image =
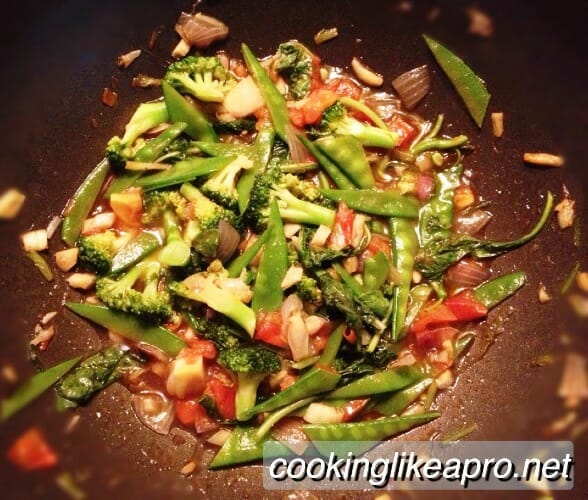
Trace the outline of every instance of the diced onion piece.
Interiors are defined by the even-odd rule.
[[[47,235],[48,239],[51,239],[57,230],[59,226],[61,223],[61,217],[59,216],[54,216],[50,221],[47,227]]]
[[[587,292],[588,292],[588,272],[578,272],[576,276],[576,281],[577,285],[582,291]]]
[[[316,315],[309,315],[305,320],[305,324],[309,335],[312,336],[319,332],[328,322],[326,318]]]
[[[302,163],[308,159],[306,147],[302,143],[297,136],[299,132],[291,123],[287,123],[286,128],[286,137],[292,163]]]
[[[39,229],[37,230],[30,231],[21,235],[21,240],[24,251],[37,251],[37,252],[45,250],[48,248],[48,244],[47,229]]]
[[[288,344],[292,353],[292,357],[294,361],[299,361],[306,358],[310,355],[310,349],[309,336],[302,314],[299,312],[292,315],[288,318],[287,329],[287,336]]]
[[[216,41],[225,39],[228,36],[229,30],[228,26],[214,17],[205,15],[200,12],[193,14],[182,12],[175,26],[176,32],[191,46],[199,48],[206,48]]]
[[[486,226],[492,217],[492,213],[479,209],[478,209],[466,214],[458,214],[454,223],[454,231],[459,234],[464,234],[475,235]]]
[[[320,225],[315,232],[309,244],[310,248],[323,247],[326,245],[328,239],[331,234],[331,228],[324,225]]]
[[[219,288],[231,293],[243,303],[249,303],[253,297],[253,293],[250,286],[246,283],[240,278],[219,278],[214,280],[214,284]]]
[[[0,197],[0,219],[12,219],[16,217],[20,211],[25,201],[26,196],[16,188],[10,188],[3,193]]]
[[[554,209],[556,211],[557,215],[558,224],[561,229],[565,229],[572,226],[574,221],[575,213],[574,208],[576,202],[566,197],[555,206]]]
[[[143,209],[143,202],[141,190],[138,188],[131,188],[119,193],[112,193],[110,197],[110,206],[117,218],[126,225],[133,227],[139,226],[141,223],[141,216]]]
[[[448,268],[445,278],[445,285],[452,290],[463,288],[473,288],[479,285],[485,281],[490,277],[490,272],[484,263],[482,262],[467,258],[463,258],[455,264]]]
[[[297,265],[291,265],[288,269],[281,283],[282,290],[286,290],[297,283],[302,279],[303,275],[303,270],[301,266]]]
[[[555,167],[559,167],[563,166],[565,162],[564,158],[560,155],[556,155],[548,153],[540,153],[525,152],[523,158],[523,160],[528,163],[545,166]]]
[[[41,349],[44,350],[55,334],[55,329],[52,325],[45,328],[41,328],[38,324],[35,330],[35,336],[30,342],[31,345],[36,346],[41,346]]]
[[[76,289],[87,290],[91,289],[95,285],[96,279],[96,275],[92,273],[72,273],[66,280],[69,286]]]
[[[52,311],[43,315],[43,316],[40,321],[41,325],[45,326],[56,317],[57,313],[57,311]]]
[[[85,220],[83,224],[82,231],[82,235],[90,235],[90,234],[102,232],[113,227],[116,219],[115,213],[111,212],[103,212]]]
[[[248,76],[237,83],[226,95],[223,104],[224,108],[235,118],[241,118],[250,115],[265,104],[264,99],[258,87],[252,77]]]
[[[548,293],[546,288],[545,285],[541,284],[539,288],[538,293],[539,302],[543,304],[549,302],[552,298],[549,293]]]
[[[392,84],[399,96],[405,107],[409,110],[413,109],[426,95],[430,89],[430,74],[427,65],[423,65],[404,73],[393,80]]]
[[[162,394],[158,392],[152,391],[133,395],[131,400],[133,408],[137,417],[145,426],[159,434],[168,435],[175,416],[173,406],[173,402]]]
[[[182,399],[191,396],[200,396],[204,390],[206,383],[206,371],[202,355],[196,355],[188,357],[179,357],[173,360],[169,366],[169,372],[166,383],[166,390],[172,396]]]
[[[283,227],[284,227],[284,232],[287,239],[291,239],[294,236],[300,231],[302,227],[300,224],[294,223],[285,223]]]
[[[173,58],[181,58],[185,56],[189,53],[190,49],[191,48],[189,43],[182,38],[173,49],[171,54]]]
[[[72,269],[77,263],[79,251],[78,247],[73,247],[56,252],[54,256],[55,260],[57,266],[61,271],[66,272]]]
[[[306,410],[302,418],[307,422],[313,424],[330,424],[341,423],[344,417],[344,413],[341,409],[322,403],[311,403]]]
[[[475,202],[475,197],[473,191],[470,186],[465,185],[461,185],[456,188],[454,195],[454,203],[457,210],[463,210],[472,206]]]
[[[131,84],[133,87],[146,88],[161,86],[161,79],[153,77],[140,73],[133,77]]]
[[[125,170],[138,171],[163,170],[166,170],[170,168],[170,164],[150,162],[146,162],[126,161],[125,164]]]
[[[181,475],[187,476],[191,475],[196,469],[197,464],[193,461],[189,461],[184,465],[180,471]]]
[[[324,28],[322,29],[314,35],[314,42],[318,45],[326,42],[337,37],[338,35],[338,31],[336,27],[330,28]]]
[[[370,68],[358,58],[354,57],[351,62],[351,66],[355,74],[359,80],[367,85],[374,87],[380,87],[383,83],[384,80],[382,75],[377,73]]]
[[[225,428],[221,428],[212,435],[206,440],[209,443],[219,447],[223,446],[226,441],[230,435],[231,431]]]
[[[454,375],[450,369],[445,369],[435,380],[438,389],[446,389],[452,386],[454,381]]]
[[[230,259],[237,249],[241,239],[238,231],[228,222],[224,220],[221,220],[218,225],[219,239],[216,251],[216,257],[222,262],[226,262]]]
[[[492,36],[494,32],[494,28],[492,19],[489,15],[482,11],[478,7],[472,6],[466,8],[467,15],[468,13],[470,23],[468,29],[469,33],[478,35],[482,37],[488,37]]]
[[[139,49],[135,49],[119,56],[118,57],[116,63],[119,68],[123,69],[128,67],[141,55],[142,51]]]
[[[493,131],[493,135],[498,138],[503,136],[504,130],[504,112],[492,112],[491,115],[491,119]]]
[[[586,360],[582,355],[575,353],[568,353],[566,357],[561,381],[558,390],[558,395],[562,398],[566,400],[566,407],[573,408],[578,406],[582,399],[588,398],[588,378],[586,368]]]
[[[107,87],[105,87],[104,89],[103,87],[102,99],[102,103],[107,106],[111,107],[115,107],[118,101],[118,93],[112,89]]]

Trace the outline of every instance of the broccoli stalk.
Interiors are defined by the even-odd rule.
[[[117,238],[115,232],[109,230],[104,232],[80,237],[77,242],[78,252],[78,259],[79,263],[89,268],[99,274],[106,274],[110,271],[112,264],[112,259],[115,253],[115,249],[114,244]]]
[[[196,187],[189,183],[185,183],[180,187],[180,192],[192,205],[193,212],[200,230],[211,229],[217,228],[220,221],[225,220],[230,223],[233,227],[240,228],[240,221],[236,214],[230,210],[223,207],[213,201],[206,196]]]
[[[111,308],[131,313],[159,322],[163,321],[169,318],[172,312],[170,295],[165,291],[160,291],[160,285],[162,270],[161,263],[154,261],[141,261],[124,274],[118,279],[108,276],[99,278],[96,283],[96,295],[104,304]],[[142,290],[137,286],[142,283]]]
[[[302,224],[332,226],[334,222],[335,215],[335,211],[326,207],[310,202],[302,200],[293,195],[288,189],[281,187],[272,190],[272,194],[276,197],[279,209],[280,215],[283,219],[288,221]],[[267,219],[268,209],[264,209],[263,214]]]
[[[202,101],[209,102],[222,102],[227,93],[234,87],[236,81],[232,76],[222,65],[219,57],[188,56],[170,64],[164,77],[165,80],[180,92],[190,94]]]
[[[237,182],[239,175],[243,169],[248,169],[252,167],[252,161],[241,155],[234,161],[230,163],[225,167],[210,175],[201,188],[202,193],[221,205],[226,208],[235,211],[238,209],[238,199]]]
[[[198,273],[189,277],[182,282],[169,283],[169,289],[176,295],[205,304],[212,309],[222,314],[241,326],[252,338],[255,332],[256,318],[254,311],[242,302],[231,292],[225,289],[221,289],[215,284],[211,275],[207,273]]]
[[[172,211],[168,209],[164,211],[163,217],[163,221],[166,237],[166,243],[159,253],[159,261],[164,264],[170,266],[185,266],[188,262],[190,258],[190,254],[191,250],[189,245],[183,240],[178,220]]]
[[[347,111],[342,103],[338,101],[336,103],[324,110],[319,126],[309,131],[312,135],[319,136],[329,135],[333,134],[338,135],[351,135],[358,139],[364,146],[390,149],[395,147],[398,141],[398,135],[392,131],[368,125],[348,115]]]
[[[113,136],[107,144],[105,153],[111,167],[120,170],[124,169],[126,160],[133,158],[136,151],[133,147],[134,141],[140,136],[152,128],[168,120],[169,116],[165,103],[163,100],[150,102],[140,104],[126,125],[123,137]]]
[[[257,346],[239,347],[232,348],[222,351],[217,359],[219,363],[237,374],[238,382],[237,390],[235,398],[235,403],[237,419],[245,412],[255,405],[257,397],[257,391],[260,384],[266,377],[270,373],[278,371],[281,366],[280,360],[276,353],[267,349]]]

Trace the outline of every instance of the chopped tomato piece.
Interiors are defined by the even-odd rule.
[[[288,106],[288,112],[289,118],[293,125],[299,128],[303,128],[306,124],[303,111],[301,107],[293,106]]]
[[[353,227],[355,216],[355,212],[347,206],[344,202],[340,202],[337,208],[332,232],[329,238],[329,243],[338,248],[344,248],[350,245],[352,241],[353,231]]]
[[[194,425],[196,418],[200,416],[202,412],[206,413],[204,408],[194,399],[176,399],[174,402],[174,412],[177,419],[184,425]]]
[[[447,305],[437,302],[421,310],[411,325],[410,331],[414,333],[421,332],[432,326],[441,326],[456,321],[457,317]]]
[[[206,388],[204,392],[214,399],[217,411],[223,418],[232,420],[236,417],[235,405],[236,385],[228,373],[217,364],[214,364],[209,367]]]
[[[328,326],[328,328],[323,327],[316,333],[310,337],[312,349],[313,354],[320,354],[324,349],[327,343],[332,329],[328,323],[324,326]]]
[[[321,68],[321,61],[319,57],[315,55],[312,56],[311,65],[312,70],[311,73],[312,80],[311,87],[311,91],[318,89],[324,86],[321,76],[320,72]]]
[[[343,335],[343,338],[350,344],[355,345],[357,342],[357,338],[356,334],[354,330],[349,328],[345,328]]]
[[[458,321],[469,321],[483,318],[487,316],[488,312],[488,308],[475,299],[472,290],[465,290],[449,298],[445,299],[444,303],[456,317]]]
[[[376,233],[372,233],[371,236],[370,241],[365,251],[364,250],[363,258],[366,259],[379,253],[379,252],[383,252],[387,257],[391,257],[391,243],[389,238],[383,235]]]
[[[340,77],[332,79],[326,83],[325,87],[330,90],[334,91],[339,97],[350,97],[354,99],[358,99],[362,92],[360,87],[354,82],[348,78]]]
[[[50,445],[49,445],[41,431],[38,427],[32,427],[14,441],[7,453],[8,460],[22,469],[29,471],[53,467],[57,464],[59,460],[57,455]]]
[[[254,337],[256,339],[275,346],[283,348],[288,348],[288,343],[282,336],[282,317],[279,311],[270,312],[260,311],[257,317],[256,328]]]
[[[447,326],[420,331],[415,333],[416,344],[425,351],[430,351],[433,349],[441,349],[443,344],[447,340],[451,340],[460,332],[455,328]]]
[[[416,137],[417,133],[416,127],[411,124],[399,114],[395,113],[388,122],[387,124],[390,129],[398,134],[399,140],[397,146],[401,148],[409,145],[412,140]]]
[[[189,347],[183,351],[187,351],[186,356],[190,356],[192,354],[197,355],[201,355],[205,359],[211,360],[216,359],[218,353],[217,349],[215,345],[212,341],[201,339],[189,339],[187,342]]]
[[[317,122],[321,119],[323,111],[328,107],[335,103],[337,99],[337,94],[330,90],[326,89],[318,89],[311,92],[308,96],[302,108],[303,111],[305,124],[313,124]]]

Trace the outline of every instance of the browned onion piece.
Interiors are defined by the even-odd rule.
[[[291,159],[292,163],[301,163],[305,162],[308,158],[308,154],[306,148],[298,138],[296,134],[301,133],[291,124],[286,124],[286,133],[288,146],[290,151]]]
[[[168,434],[175,416],[173,406],[173,402],[161,393],[156,391],[150,391],[132,395],[132,405],[138,419],[146,426],[157,433],[165,435]]]
[[[467,258],[459,261],[448,269],[445,278],[445,284],[447,288],[454,290],[461,288],[473,288],[487,280],[490,276],[490,272],[484,263]]]
[[[146,88],[161,86],[161,79],[153,77],[140,73],[133,77],[131,84],[133,87]]]
[[[429,92],[430,86],[430,75],[427,65],[423,65],[404,73],[393,80],[392,84],[406,108],[410,110],[415,107],[418,102]]]
[[[485,227],[492,217],[491,213],[487,211],[478,209],[466,213],[457,215],[454,222],[454,231],[459,234],[476,235],[479,231]]]
[[[216,253],[216,257],[225,263],[235,252],[240,242],[240,235],[238,232],[229,222],[223,220],[220,221],[218,226],[219,236],[219,241]]]
[[[213,17],[205,15],[201,13],[190,14],[182,12],[175,26],[176,32],[191,46],[199,48],[205,48],[209,46],[214,42],[226,38],[229,32],[229,28],[219,20]]]

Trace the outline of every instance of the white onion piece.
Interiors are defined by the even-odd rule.
[[[306,148],[298,138],[297,136],[300,132],[290,122],[286,126],[286,136],[291,158],[292,163],[302,163],[308,159],[308,154]]]
[[[465,214],[457,215],[454,222],[454,229],[456,233],[461,234],[475,235],[488,224],[492,217],[490,212],[478,209]]]
[[[238,232],[229,222],[223,220],[218,223],[219,241],[216,253],[216,257],[223,262],[226,262],[235,252],[240,242],[240,235]]]
[[[309,336],[307,328],[301,313],[299,312],[289,317],[288,321],[287,336],[288,344],[292,353],[292,357],[294,361],[299,361],[310,356],[310,349]]]
[[[471,288],[475,287],[488,279],[490,275],[490,272],[484,263],[470,259],[462,259],[447,270],[445,281],[446,286],[451,289],[464,288]]]
[[[151,391],[132,395],[132,406],[138,419],[148,428],[160,434],[166,435],[168,434],[174,419],[173,402],[162,394],[155,391]]]
[[[228,36],[229,28],[219,20],[213,17],[205,15],[201,13],[190,14],[182,12],[175,26],[176,32],[191,46],[199,48],[205,48],[211,45],[215,41],[224,39]]]
[[[386,92],[377,92],[366,95],[364,99],[365,104],[375,111],[384,121],[391,119],[394,113],[397,112],[401,105],[401,101],[395,96]]]
[[[266,104],[253,78],[249,76],[239,81],[228,93],[223,101],[223,105],[229,114],[236,118],[241,118],[250,115]]]
[[[392,84],[406,108],[410,110],[415,107],[418,102],[423,99],[430,89],[430,75],[427,65],[423,65],[404,73],[393,80]]]

